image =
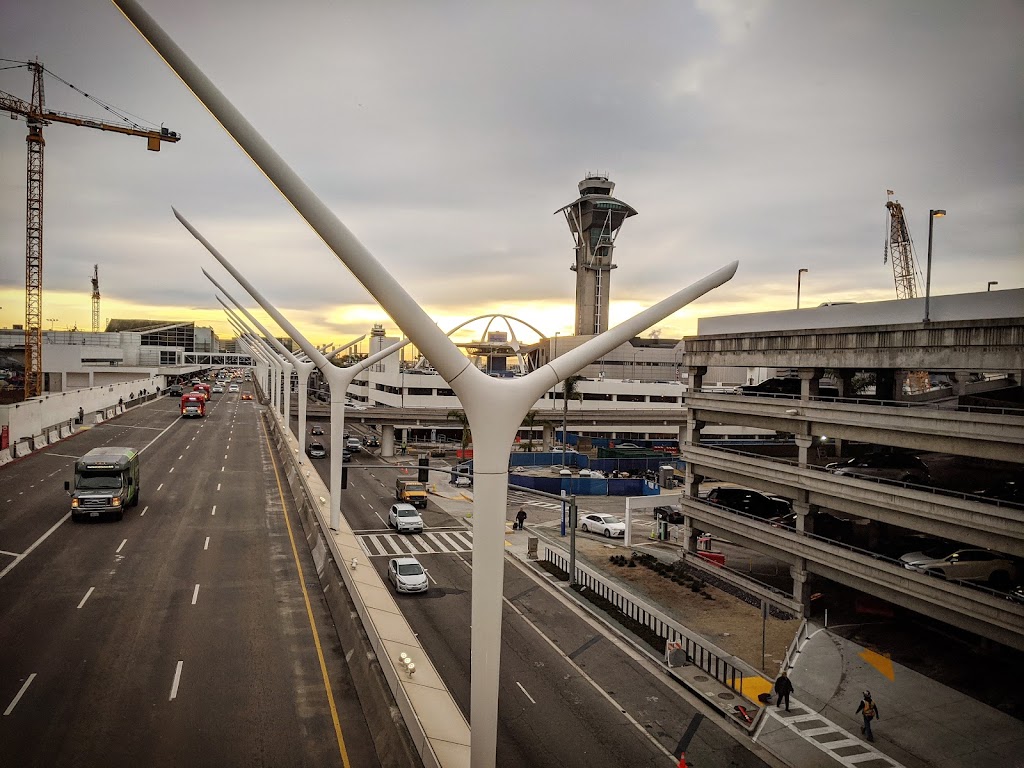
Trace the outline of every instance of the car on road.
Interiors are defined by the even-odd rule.
[[[228,392],[231,393],[236,393],[240,391],[239,385],[237,384],[230,384],[228,388]]]
[[[363,439],[362,443],[364,447],[379,447],[380,443],[378,437],[374,435],[365,435]]]
[[[683,524],[685,520],[685,515],[678,506],[670,505],[655,507],[653,511],[655,518],[661,520],[668,522],[670,524]]]
[[[316,436],[320,436],[324,435],[324,431],[321,425],[315,424],[311,426],[310,434]]]
[[[342,454],[342,459],[343,463],[347,463],[351,461],[352,454],[348,449],[343,449]]]
[[[838,475],[872,478],[924,485],[930,483],[930,473],[928,467],[920,458],[913,454],[882,452],[872,452],[860,457],[826,465],[825,470]]]
[[[351,437],[346,440],[345,445],[345,449],[354,454],[360,452],[361,448],[361,441],[356,437]]]
[[[998,588],[1008,588],[1015,578],[1017,570],[1014,562],[1007,556],[990,550],[970,548],[958,548],[954,545],[939,545],[926,550],[907,553],[899,558],[900,563],[907,569],[939,576],[946,579],[990,584]]]
[[[247,392],[241,394],[241,400],[246,400],[250,401],[254,399],[251,393]]]
[[[583,532],[592,532],[601,534],[608,538],[619,537],[624,537],[625,533],[625,523],[614,515],[599,513],[589,513],[580,518],[580,527]]]
[[[171,384],[167,389],[167,395],[174,397],[181,397],[183,394],[183,389],[182,385],[178,384]]]
[[[388,523],[389,527],[394,527],[399,533],[404,532],[422,532],[423,528],[423,521],[418,510],[412,504],[404,503],[396,503],[390,507],[388,519]]]
[[[310,458],[324,458],[328,455],[325,446],[321,443],[317,441],[312,441],[307,446],[307,452]]]
[[[224,394],[224,389],[222,385],[218,383],[212,386],[212,394]]]
[[[792,512],[792,507],[789,501],[780,497],[772,496],[752,489],[729,487],[720,487],[711,489],[705,498],[707,502],[741,513],[766,520],[773,520],[784,517]]]
[[[428,591],[428,579],[426,571],[415,557],[390,558],[388,565],[388,578],[398,593],[415,593]]]

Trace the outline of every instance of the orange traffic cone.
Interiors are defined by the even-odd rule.
[[[676,768],[688,768],[685,756],[685,753],[681,753],[679,761]]]

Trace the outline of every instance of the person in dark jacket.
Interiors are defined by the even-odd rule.
[[[777,708],[781,708],[784,700],[786,712],[790,710],[790,695],[793,691],[794,687],[788,676],[786,670],[783,670],[775,683],[775,691],[778,697]]]
[[[516,521],[517,525],[513,527],[520,529],[518,530],[523,530],[523,525],[527,517],[524,507],[520,507],[520,508],[516,516]]]
[[[871,726],[872,720],[876,718],[880,719],[877,706],[873,701],[869,691],[864,691],[862,700],[856,710],[856,714],[862,714],[863,720],[862,733],[866,735],[868,741],[874,742]]]

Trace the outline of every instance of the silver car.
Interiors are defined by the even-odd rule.
[[[1016,575],[1016,564],[1005,555],[985,549],[959,548],[948,546],[939,546],[926,550],[904,554],[899,559],[901,564],[908,569],[940,576],[946,579],[993,584],[995,586],[1009,586]]]
[[[425,570],[415,557],[404,557],[389,559],[388,570],[388,578],[398,593],[410,593],[425,592],[428,588],[428,578]]]
[[[625,523],[613,515],[600,513],[589,513],[580,518],[580,527],[583,532],[590,532],[599,533],[609,538],[616,537],[624,537],[625,531]]]
[[[390,507],[388,519],[388,525],[395,528],[399,533],[404,532],[422,532],[423,528],[423,521],[418,510],[413,505],[406,503],[397,503]]]

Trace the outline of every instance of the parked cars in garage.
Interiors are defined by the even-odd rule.
[[[415,593],[428,591],[428,579],[426,571],[415,557],[390,558],[388,566],[388,578],[398,593]]]
[[[938,545],[926,550],[913,552],[902,555],[898,560],[905,568],[943,577],[947,579],[990,584],[998,588],[1007,588],[1016,577],[1017,571],[1016,564],[1008,557],[1003,554],[984,549],[957,547],[953,545]]]
[[[826,465],[826,470],[835,474],[889,480],[923,485],[930,483],[930,473],[926,464],[918,457],[911,454],[883,452],[872,452],[860,457]]]
[[[792,512],[792,506],[789,501],[780,497],[768,495],[753,489],[730,487],[719,487],[711,489],[705,499],[710,503],[738,512],[766,520],[774,520],[778,518],[783,518]]]

